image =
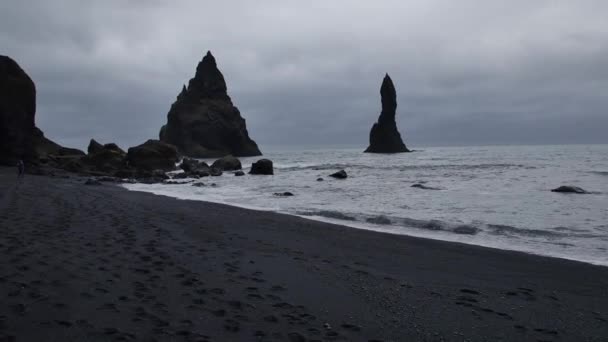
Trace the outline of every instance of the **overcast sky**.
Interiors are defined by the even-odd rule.
[[[380,112],[379,87],[386,71],[395,82],[398,98],[397,123],[408,147],[427,145],[530,143],[608,143],[608,1],[530,0],[489,1],[485,0],[309,1],[269,0],[265,1],[57,0],[4,0],[0,2],[0,53],[14,58],[36,82],[38,93],[37,124],[49,138],[65,145],[84,148],[92,137],[104,143],[114,141],[126,148],[157,136],[171,104],[182,87],[194,74],[196,66],[208,49],[212,51],[226,80],[229,94],[247,122],[250,135],[263,149],[277,145],[318,144],[367,146],[369,131]]]

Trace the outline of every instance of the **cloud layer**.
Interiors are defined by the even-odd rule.
[[[604,1],[511,1],[501,4],[480,0],[446,1],[263,1],[105,1],[6,1],[0,3],[0,53],[14,57],[36,82],[38,93],[37,123],[48,136],[64,144],[84,148],[92,136],[104,142],[115,141],[126,147],[156,136],[170,106],[184,83],[194,74],[196,65],[207,50],[212,50],[227,81],[230,95],[248,122],[250,134],[264,148],[273,145],[352,144],[364,147],[367,143],[369,130],[380,111],[379,87],[385,72],[390,73],[398,92],[398,124],[408,146],[431,144],[556,143],[608,143],[605,130],[608,126],[608,36],[608,4]]]

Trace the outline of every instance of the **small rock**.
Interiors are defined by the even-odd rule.
[[[236,176],[243,176],[246,174],[242,171],[238,171],[233,174]]]
[[[294,194],[290,192],[284,192],[280,193],[274,193],[274,196],[281,197],[287,197],[294,196]]]
[[[588,192],[585,190],[579,187],[573,186],[561,186],[559,187],[551,190],[552,192],[567,193],[587,194]]]
[[[324,179],[320,177],[315,180],[319,181],[324,181]]]
[[[220,176],[224,173],[223,172],[222,169],[218,168],[211,168],[210,173],[210,175],[215,177]]]
[[[416,183],[418,184],[414,184],[410,187],[416,188],[428,190],[441,190],[441,189],[433,187],[430,187],[420,183]]]
[[[192,186],[199,187],[203,187],[207,186],[205,184],[201,182],[196,182],[198,183],[193,183]]]
[[[345,170],[341,170],[337,172],[330,175],[330,177],[331,177],[339,179],[346,179],[348,176]]]

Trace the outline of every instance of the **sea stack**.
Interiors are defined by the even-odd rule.
[[[396,96],[396,90],[390,77],[387,73],[383,81],[380,92],[382,105],[382,110],[377,123],[374,124],[370,132],[370,146],[364,151],[371,153],[391,153],[410,152],[403,142],[400,134],[397,129],[395,118],[397,105]]]
[[[176,146],[182,155],[198,158],[209,158],[222,157],[227,155],[240,156],[254,156],[262,155],[257,145],[248,135],[245,121],[241,116],[238,108],[234,106],[227,92],[226,84],[223,75],[217,68],[216,61],[211,52],[207,53],[198,65],[195,76],[189,82],[188,87],[184,85],[176,100],[171,107],[168,116],[168,122],[160,130],[160,140]]]
[[[9,165],[15,165],[18,159],[22,159],[27,162],[32,161],[49,154],[70,154],[83,155],[83,152],[73,149],[64,148],[44,137],[43,132],[35,126],[36,100],[36,88],[34,83],[24,70],[10,57],[0,55],[0,164]]]

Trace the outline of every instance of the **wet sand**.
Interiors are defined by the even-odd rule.
[[[608,268],[564,260],[445,242],[365,231],[268,212],[262,212],[203,202],[186,201],[125,190],[114,185],[84,186],[84,180],[29,176],[17,183],[14,169],[0,169],[0,341],[438,341],[608,341]]]

